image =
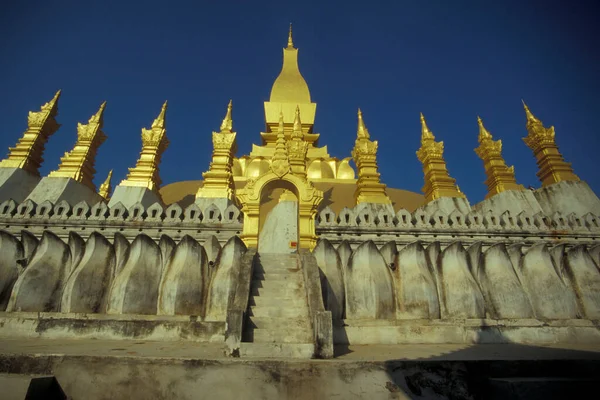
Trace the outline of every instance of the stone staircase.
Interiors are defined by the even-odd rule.
[[[314,343],[303,273],[301,269],[298,254],[266,254],[260,253],[254,269],[249,302],[248,316],[243,333],[241,351],[241,356],[277,358],[281,357],[304,358],[312,358],[314,351]]]

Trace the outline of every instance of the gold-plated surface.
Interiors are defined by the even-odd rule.
[[[352,152],[352,156],[357,167],[358,175],[358,179],[355,194],[356,204],[363,203],[392,204],[388,196],[385,189],[386,185],[381,183],[376,157],[378,142],[370,140],[370,135],[364,123],[361,110],[358,108],[358,121],[357,138]]]
[[[283,129],[285,138],[292,147],[299,147],[297,151],[303,152],[306,145],[306,171],[308,178],[312,181],[319,181],[323,179],[354,179],[355,175],[354,170],[347,160],[339,160],[328,155],[327,146],[317,147],[320,134],[313,132],[316,109],[316,103],[312,103],[307,85],[298,68],[297,51],[294,45],[290,30],[288,37],[288,45],[283,50],[283,66],[280,74],[273,85],[270,100],[264,103],[265,111],[266,131],[260,133],[262,141],[260,145],[253,144],[249,155],[233,159],[233,174],[236,181],[255,178],[270,170],[272,161],[275,154],[278,134],[280,130],[280,117],[283,113]],[[291,138],[301,132],[302,140],[307,145],[297,143]],[[290,164],[295,163],[290,157]]]
[[[523,186],[516,183],[514,170],[514,166],[508,167],[505,162],[502,156],[502,140],[494,141],[490,132],[484,126],[480,117],[477,117],[479,129],[479,134],[478,139],[479,145],[475,150],[476,154],[481,158],[484,164],[485,171],[487,178],[485,182],[488,189],[487,198],[507,190],[526,190]]]
[[[279,128],[278,130],[275,151],[270,167],[272,172],[276,175],[280,177],[290,172],[290,165],[288,157],[285,135],[284,134],[284,125],[283,114],[281,112],[279,122]]]
[[[545,128],[542,122],[533,115],[523,100],[523,103],[527,119],[526,128],[529,134],[523,139],[526,144],[533,152],[539,169],[537,175],[541,182],[542,186],[546,186],[563,181],[580,181],[580,179],[574,172],[571,166],[571,163],[565,162],[563,157],[559,151],[555,141],[555,131],[553,126]]]
[[[451,197],[466,198],[466,196],[459,190],[455,180],[449,175],[443,155],[444,146],[443,141],[436,142],[433,133],[429,130],[422,112],[420,116],[422,126],[421,147],[416,153],[418,159],[423,165],[424,177],[425,183],[423,189],[427,203],[442,197]]]
[[[95,171],[94,167],[96,154],[99,147],[106,139],[107,137],[102,130],[103,126],[103,115],[107,102],[103,102],[96,114],[91,117],[87,124],[78,123],[77,128],[77,140],[73,149],[65,154],[61,159],[61,163],[57,170],[51,172],[48,177],[55,177],[70,178],[87,186],[95,192],[96,188],[93,182]]]
[[[58,101],[61,91],[59,90],[50,101],[44,104],[38,112],[30,111],[28,115],[28,127],[18,142],[15,147],[10,147],[8,157],[0,162],[0,168],[4,167],[9,168],[21,168],[36,176],[40,176],[39,169],[43,161],[42,157],[46,143],[51,135],[52,135],[58,130],[60,126],[55,119],[58,114]]]
[[[162,155],[168,146],[169,142],[166,136],[166,121],[167,101],[165,101],[158,116],[153,122],[150,129],[142,128],[142,149],[138,160],[135,167],[129,168],[129,172],[125,180],[120,183],[121,186],[126,186],[143,187],[153,191],[157,192],[162,182],[159,175],[159,166]]]
[[[232,112],[232,102],[230,99],[225,117],[220,127],[220,132],[212,132],[213,153],[212,158],[208,171],[203,173],[204,185],[196,194],[196,198],[226,198],[230,200],[234,200],[234,193],[235,189],[233,179],[232,169],[233,163],[233,158],[237,150],[236,133],[232,131],[233,127]]]
[[[294,47],[291,28],[290,28],[287,47],[283,49],[283,62],[282,69],[272,87],[269,101],[264,103],[266,126],[266,132],[262,133],[263,145],[274,147],[277,137],[279,121],[279,115],[283,112],[284,120],[289,122],[285,124],[285,135],[287,139],[292,134],[295,111],[299,106],[302,117],[302,130],[306,140],[311,146],[315,145],[320,135],[312,133],[316,111],[316,104],[311,102],[310,92],[307,83],[299,71],[298,60],[298,50]]]
[[[106,179],[100,186],[99,191],[98,189],[98,194],[106,200],[109,200],[110,196],[111,196],[112,190],[111,182],[113,170],[111,169],[108,174]]]
[[[290,171],[280,176],[270,171],[257,179],[249,179],[245,187],[237,191],[236,195],[242,207],[241,209],[244,215],[242,239],[248,247],[258,247],[260,222],[261,218],[266,218],[265,214],[260,216],[260,206],[263,193],[275,188],[283,188],[293,192],[298,201],[298,214],[299,248],[312,249],[316,246],[317,240],[315,228],[315,219],[319,205],[323,198],[323,192],[315,187],[308,181],[296,175]]]
[[[304,136],[302,132],[301,125],[300,110],[297,106],[293,127],[293,131],[289,141],[287,143],[287,150],[290,166],[293,173],[305,180],[307,176],[306,157],[308,149],[308,143],[304,140]],[[281,128],[283,132],[283,125]]]

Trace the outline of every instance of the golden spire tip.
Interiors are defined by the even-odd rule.
[[[420,117],[422,128],[422,142],[426,139],[435,139],[434,135],[433,134],[429,129],[426,122],[425,118],[422,112],[420,113]]]
[[[293,47],[292,30],[292,24],[291,22],[289,27],[288,42],[288,48],[293,48],[294,46]]]
[[[230,98],[227,108],[226,114],[224,118],[220,127],[221,132],[222,131],[227,130],[231,131],[233,127],[232,114],[232,101]]]
[[[524,108],[526,114],[527,120],[536,120],[536,118],[532,113],[527,105],[522,98],[522,101]]]

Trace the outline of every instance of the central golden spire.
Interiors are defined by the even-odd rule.
[[[295,109],[299,106],[302,116],[302,128],[306,141],[313,145],[318,139],[318,135],[311,135],[316,112],[316,104],[311,102],[311,96],[308,86],[299,69],[298,60],[298,49],[294,47],[291,23],[287,43],[287,47],[283,48],[283,63],[282,68],[271,89],[269,101],[264,103],[266,124],[266,132],[262,135],[264,144],[274,146],[279,122],[279,114],[283,113],[285,124],[285,133],[286,137],[290,135],[293,129],[293,123],[295,116]]]

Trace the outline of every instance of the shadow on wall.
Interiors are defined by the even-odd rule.
[[[379,360],[389,380],[385,385],[393,399],[533,399],[587,398],[599,386],[600,380],[597,373],[600,369],[600,352],[536,346],[513,343],[493,327],[482,327],[476,343],[457,350],[447,351],[448,345],[430,345],[428,352],[433,354],[421,358],[414,356],[414,347],[422,349],[428,345],[413,346],[409,345],[373,346],[335,346],[335,358],[355,353],[347,359],[360,359],[363,351],[367,360]],[[506,343],[490,345],[490,340]]]

